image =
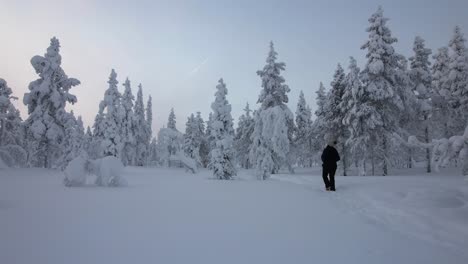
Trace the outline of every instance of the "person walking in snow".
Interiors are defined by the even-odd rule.
[[[334,178],[337,167],[337,163],[340,159],[338,152],[335,147],[338,141],[334,140],[327,145],[327,146],[324,150],[321,156],[322,162],[323,162],[322,167],[323,171],[322,172],[322,176],[325,184],[326,190],[327,191],[335,191],[335,180]]]

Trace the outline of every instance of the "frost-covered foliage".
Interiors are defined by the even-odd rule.
[[[297,158],[297,162],[299,166],[306,167],[310,167],[312,164],[313,155],[312,148],[312,140],[311,135],[312,131],[312,113],[310,108],[307,104],[303,91],[301,91],[297,105],[295,121],[296,121],[296,129],[294,135],[294,151]]]
[[[176,125],[176,119],[174,111],[174,107],[173,109],[172,107],[168,118],[167,128],[177,130]]]
[[[433,56],[433,63],[431,71],[432,79],[432,85],[433,92],[431,100],[433,108],[432,115],[432,125],[435,138],[447,138],[451,136],[450,127],[451,119],[449,103],[448,104],[447,96],[449,93],[448,81],[449,65],[449,52],[447,47],[441,47]]]
[[[326,111],[325,106],[326,108],[327,98],[325,88],[322,82],[319,83],[319,88],[316,92],[316,101],[315,101],[317,108],[314,113],[316,117],[312,125],[311,133],[312,143],[313,141],[312,151],[315,153],[321,153],[322,149],[326,144],[325,139],[325,126],[324,119]],[[314,160],[318,160],[319,155],[315,154]]]
[[[136,149],[136,161],[135,165],[140,166],[144,166],[146,158],[148,149],[146,148],[148,147],[150,138],[149,139],[147,135],[148,131],[148,124],[145,118],[145,111],[144,107],[143,98],[142,86],[140,83],[138,91],[137,97],[134,109],[135,121],[135,127]]]
[[[122,106],[124,113],[121,125],[123,140],[122,145],[123,143],[122,150],[121,159],[124,165],[133,165],[137,162],[135,161],[136,157],[136,126],[135,118],[133,110],[135,97],[133,96],[131,88],[131,84],[128,78],[127,78],[123,85],[124,87],[124,92],[122,96]]]
[[[234,134],[233,123],[231,113],[231,106],[226,97],[228,91],[224,82],[221,78],[217,86],[216,85],[215,101],[212,103],[211,108],[213,112],[211,127],[211,134],[214,139],[214,145],[210,153],[210,167],[213,171],[214,176],[218,179],[223,179],[228,180],[233,178],[236,174],[236,170],[234,164],[234,157],[233,138]]]
[[[65,139],[63,145],[63,154],[60,159],[59,164],[60,168],[64,169],[70,161],[79,156],[84,149],[84,128],[81,116],[76,119],[72,110],[70,113],[67,113],[67,117],[65,123]]]
[[[117,79],[117,75],[114,69],[112,69],[108,82],[109,86],[105,92],[104,97],[99,106],[99,112],[95,122],[95,132],[94,136],[99,140],[102,152],[100,156],[112,156],[120,158],[123,140],[122,135],[122,122],[124,115],[124,111],[121,104],[121,95],[117,87],[118,82]]]
[[[158,162],[158,155],[157,142],[156,138],[152,138],[151,142],[149,146],[148,160],[148,164],[146,164],[150,166],[154,166],[158,165],[157,160]]]
[[[31,59],[31,63],[40,78],[29,84],[29,92],[24,95],[23,102],[28,108],[29,117],[25,121],[29,148],[32,165],[49,168],[57,166],[56,163],[62,155],[62,145],[64,141],[65,133],[65,123],[67,115],[65,107],[68,102],[73,104],[77,102],[77,98],[73,95],[69,93],[71,88],[80,84],[78,80],[67,76],[61,67],[60,43],[58,39],[53,37],[45,55],[43,56],[35,56]]]
[[[419,128],[416,134],[422,135],[425,143],[430,143],[432,138],[430,128],[431,127],[430,118],[432,115],[432,96],[433,92],[432,85],[432,76],[430,70],[430,66],[429,57],[431,53],[431,50],[425,47],[424,40],[419,36],[415,38],[413,48],[414,56],[409,58],[410,62],[410,74],[412,89],[415,94],[418,101],[417,118],[416,122]],[[427,173],[431,173],[431,157],[430,148],[426,148]]]
[[[0,160],[3,160],[4,164],[10,167],[14,166],[19,167],[25,166],[27,161],[27,154],[24,148],[24,140],[23,142],[24,132],[22,122],[19,112],[10,101],[17,98],[12,96],[12,90],[8,86],[6,81],[0,78]]]
[[[463,153],[461,157],[463,158],[463,175],[466,177],[468,177],[468,124],[466,128],[465,127],[464,138],[464,144]]]
[[[187,118],[186,127],[184,137],[184,143],[183,147],[185,155],[190,158],[195,160],[198,164],[201,164],[200,151],[200,146],[201,136],[199,133],[198,125],[197,125],[194,114],[191,114],[191,116]]]
[[[252,138],[251,138],[254,128],[255,123],[251,113],[248,102],[244,110],[246,112],[239,117],[238,126],[236,130],[234,141],[234,145],[236,156],[236,160],[242,168],[249,169],[251,166],[251,160],[249,156],[249,150],[252,143]]]
[[[346,77],[344,70],[340,64],[338,64],[334,76],[333,80],[331,83],[331,89],[328,94],[327,103],[325,106],[324,122],[325,134],[326,132],[325,138],[328,142],[336,140],[339,142],[339,149],[342,163],[343,175],[346,176],[347,172],[347,149],[345,144],[348,137],[348,129],[342,124],[346,114],[344,105],[348,105],[349,101],[343,104],[343,97],[348,88],[345,82]],[[346,98],[350,100],[350,97]]]
[[[172,108],[168,120],[168,128],[161,128],[158,133],[157,146],[157,151],[158,155],[157,158],[157,163],[161,166],[170,166],[169,162],[172,156],[175,156],[178,152],[182,150],[183,143],[184,139],[183,138],[183,134],[179,132],[176,128],[176,120],[174,110]]]
[[[377,11],[369,18],[370,26],[366,29],[369,34],[369,38],[361,48],[367,51],[366,57],[367,61],[362,73],[362,78],[366,104],[369,119],[366,121],[372,123],[372,130],[379,135],[373,134],[374,139],[380,138],[379,143],[382,154],[380,157],[382,163],[383,175],[388,175],[388,162],[389,136],[398,128],[399,114],[404,108],[400,90],[405,88],[399,82],[401,56],[394,51],[393,44],[398,40],[392,36],[390,29],[386,25],[388,18],[383,17],[383,10],[380,6]]]
[[[195,119],[196,126],[198,135],[196,137],[199,142],[200,147],[199,152],[201,164],[203,167],[207,167],[209,163],[210,159],[209,155],[210,149],[209,142],[208,144],[208,139],[209,135],[207,134],[205,126],[205,122],[202,117],[200,112],[197,112]]]
[[[152,103],[152,99],[151,95],[149,95],[146,107],[146,124],[145,137],[145,141],[147,145],[147,150],[145,160],[145,165],[147,165],[150,161],[150,146],[152,139],[152,124],[153,120]]]
[[[447,83],[449,91],[448,99],[450,104],[453,109],[454,121],[454,134],[460,134],[463,132],[465,124],[467,124],[468,118],[467,111],[468,113],[468,51],[465,45],[466,41],[459,26],[455,27],[453,38],[449,41],[449,46],[451,49],[451,53],[449,63],[449,71]]]
[[[285,63],[281,62],[277,62],[277,53],[274,49],[273,43],[271,41],[269,55],[266,60],[266,64],[262,70],[256,71],[262,81],[262,89],[257,103],[261,105],[255,116],[255,125],[252,137],[253,143],[251,147],[250,154],[251,159],[256,169],[259,180],[268,178],[271,173],[276,173],[283,164],[287,163],[288,167],[292,170],[291,164],[288,162],[287,158],[290,151],[290,146],[294,129],[294,124],[293,115],[287,106],[288,100],[287,94],[290,90],[289,86],[285,84],[285,80],[281,75],[281,71],[285,71]]]

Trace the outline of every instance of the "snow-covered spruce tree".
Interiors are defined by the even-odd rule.
[[[453,134],[456,135],[463,133],[464,127],[467,123],[468,119],[468,96],[468,50],[465,45],[466,40],[461,31],[460,27],[456,26],[454,31],[454,35],[449,43],[452,52],[450,58],[449,66],[448,85],[450,93],[449,98],[450,104],[454,111]]]
[[[16,166],[21,167],[26,165],[27,159],[27,154],[24,148],[24,132],[21,118],[19,112],[10,101],[18,99],[12,96],[12,90],[8,86],[6,81],[0,78],[0,160],[8,166]]]
[[[69,162],[80,155],[83,149],[84,141],[84,128],[81,116],[76,119],[72,110],[69,114],[68,112],[65,122],[65,137],[63,147],[63,154],[59,161],[59,165],[62,170],[65,169]]]
[[[253,143],[249,154],[257,172],[258,178],[263,180],[268,178],[271,173],[276,173],[283,164],[287,162],[287,158],[290,151],[290,147],[294,125],[293,115],[286,104],[288,101],[287,93],[291,90],[285,83],[285,79],[281,76],[281,71],[285,70],[285,63],[281,62],[277,62],[277,53],[274,49],[272,41],[270,44],[270,50],[263,70],[257,71],[262,81],[262,90],[259,96],[257,103],[261,104],[255,116],[255,125],[252,137]],[[291,164],[287,164],[291,171],[292,169]]]
[[[343,170],[343,175],[346,176],[347,174],[347,155],[346,141],[348,137],[348,129],[343,125],[343,121],[345,117],[346,112],[343,111],[342,99],[346,89],[347,89],[345,82],[345,75],[344,70],[340,64],[338,64],[334,76],[333,80],[331,83],[331,89],[327,99],[327,109],[325,113],[324,117],[326,136],[327,141],[334,140],[338,140],[341,154],[341,158]]]
[[[317,108],[314,113],[316,117],[312,124],[311,134],[310,136],[312,140],[312,147],[311,149],[313,153],[321,153],[322,149],[326,144],[324,137],[325,137],[325,125],[324,121],[326,110],[327,98],[324,85],[320,82],[319,88],[316,92],[317,96],[316,97],[316,102]],[[316,155],[315,159],[318,161],[319,155]]]
[[[377,142],[378,136],[375,130],[379,124],[377,119],[374,117],[378,116],[377,110],[370,102],[369,93],[363,85],[360,79],[360,68],[358,67],[355,59],[351,57],[349,67],[349,73],[347,74],[345,82],[346,88],[342,104],[344,109],[347,110],[343,122],[347,127],[350,133],[349,137],[346,143],[349,147],[352,155],[358,164],[359,171],[359,175],[364,176],[366,175],[366,161],[369,156],[373,161],[373,156],[369,155],[373,148]],[[348,97],[352,95],[352,99]]]
[[[183,147],[185,155],[190,158],[191,158],[197,162],[197,163],[201,163],[200,160],[199,152],[200,148],[200,141],[198,137],[198,127],[195,118],[194,114],[192,113],[190,117],[187,118],[186,127],[184,137],[184,143]]]
[[[200,112],[197,112],[195,119],[197,130],[198,135],[196,137],[199,142],[200,146],[199,154],[202,167],[207,167],[208,164],[210,160],[209,157],[210,148],[209,146],[205,125],[205,123],[202,117]]]
[[[124,115],[124,111],[121,104],[121,95],[117,87],[118,82],[117,79],[117,75],[114,69],[112,69],[108,82],[109,86],[104,95],[104,99],[101,101],[100,106],[99,113],[95,121],[95,137],[101,138],[101,148],[103,156],[114,156],[120,158],[123,140],[122,135],[122,122]],[[100,124],[96,124],[96,122],[100,122]]]
[[[48,168],[57,166],[55,162],[62,154],[62,145],[64,140],[65,132],[64,124],[66,113],[65,107],[67,103],[75,104],[77,100],[75,96],[69,93],[71,88],[80,84],[78,80],[67,76],[61,67],[60,43],[58,39],[53,37],[44,57],[40,56],[34,56],[31,60],[31,64],[40,78],[29,84],[29,92],[24,94],[23,103],[28,106],[28,112],[29,116],[25,121],[28,143],[32,152],[28,154],[33,157],[33,165]]]
[[[244,109],[245,113],[241,115],[238,122],[238,126],[236,130],[234,141],[235,152],[236,154],[236,159],[239,163],[242,168],[249,169],[251,165],[251,161],[249,155],[249,150],[252,143],[252,138],[251,138],[254,128],[255,123],[251,114],[251,111],[248,102]]]
[[[432,125],[434,132],[434,138],[448,138],[451,136],[449,126],[451,117],[449,104],[447,99],[449,94],[448,80],[449,72],[449,52],[447,47],[441,47],[433,56],[434,62],[431,69],[433,94],[431,100],[433,108]]]
[[[122,108],[124,113],[121,126],[122,130],[122,151],[121,158],[122,162],[125,166],[130,165],[135,165],[136,161],[136,134],[135,119],[133,110],[134,106],[134,101],[135,99],[132,93],[131,84],[128,78],[127,78],[123,85],[124,87],[124,92],[122,96]]]
[[[176,125],[176,119],[175,115],[174,110],[172,107],[168,118],[167,128],[177,130]]]
[[[294,139],[294,144],[297,157],[298,166],[299,165],[303,167],[310,166],[311,154],[311,138],[310,136],[312,127],[311,126],[312,113],[306,102],[303,91],[301,91],[297,105],[295,121],[296,121],[296,127]]]
[[[176,155],[181,149],[183,144],[183,135],[176,128],[176,116],[172,107],[168,120],[167,128],[161,128],[158,133],[157,146],[158,161],[159,165],[164,166],[170,166],[169,162],[171,157]]]
[[[214,139],[214,147],[211,151],[210,155],[211,159],[210,164],[210,168],[212,168],[214,176],[218,179],[231,180],[236,174],[236,170],[234,164],[234,155],[233,140],[234,132],[231,114],[231,106],[226,97],[228,91],[224,82],[221,78],[217,86],[216,85],[215,101],[212,103],[211,108],[213,112],[211,127],[212,128],[211,132]]]
[[[398,118],[399,114],[403,109],[403,104],[397,90],[401,88],[397,82],[397,77],[399,69],[400,55],[395,52],[392,45],[397,42],[396,38],[392,37],[390,29],[386,25],[388,19],[383,16],[383,10],[380,6],[378,9],[369,19],[370,26],[366,30],[369,34],[369,40],[360,48],[367,51],[367,62],[362,72],[362,78],[365,91],[368,95],[368,99],[367,104],[377,110],[377,114],[371,117],[378,120],[372,123],[377,126],[374,131],[379,135],[380,140],[379,144],[382,155],[379,155],[382,165],[383,175],[388,175],[388,162],[389,138],[398,129]]]
[[[431,50],[425,47],[424,41],[421,37],[417,36],[414,41],[413,52],[414,50],[414,56],[409,58],[410,62],[410,74],[412,89],[415,93],[419,103],[418,116],[418,123],[422,133],[425,143],[429,143],[432,141],[432,137],[430,129],[430,118],[432,115],[432,106],[431,102],[432,94],[432,78],[430,70],[430,66],[429,57],[431,53]],[[429,174],[431,171],[431,149],[426,147],[426,160],[427,164],[426,169]]]
[[[92,159],[96,159],[98,155],[98,153],[99,152],[95,151],[94,140],[92,132],[90,127],[88,126],[84,135],[83,140],[83,150],[87,153],[88,157]]]
[[[145,162],[145,158],[147,154],[147,147],[149,143],[147,143],[147,123],[145,117],[145,111],[143,101],[143,97],[142,86],[140,83],[138,91],[137,97],[134,109],[135,121],[135,127],[136,149],[136,161],[135,165],[139,166],[143,166]]]
[[[151,95],[149,95],[146,107],[146,126],[145,141],[147,145],[147,152],[145,163],[145,165],[149,164],[150,158],[150,146],[152,139],[152,124],[153,120],[152,105],[152,99]]]
[[[152,138],[149,148],[148,161],[148,165],[151,166],[156,166],[158,163],[158,153],[157,142],[156,138]]]

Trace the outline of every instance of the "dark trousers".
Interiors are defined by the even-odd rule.
[[[335,180],[334,178],[337,167],[336,165],[323,165],[323,171],[322,175],[326,188],[330,187],[332,189],[330,190],[335,190]]]

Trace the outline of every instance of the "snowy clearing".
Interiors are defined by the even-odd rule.
[[[57,171],[42,169],[14,169],[0,170],[0,263],[182,263],[322,263],[457,263],[468,263],[468,185],[462,177],[442,175],[373,177],[337,177],[337,193],[324,192],[319,169],[299,170],[296,175],[279,174],[266,181],[254,181],[253,171],[240,171],[238,179],[231,181],[213,180],[210,171],[203,170],[196,175],[175,169],[126,167],[124,175],[128,181],[128,187],[114,188],[89,186],[77,188],[63,187],[63,174]]]

